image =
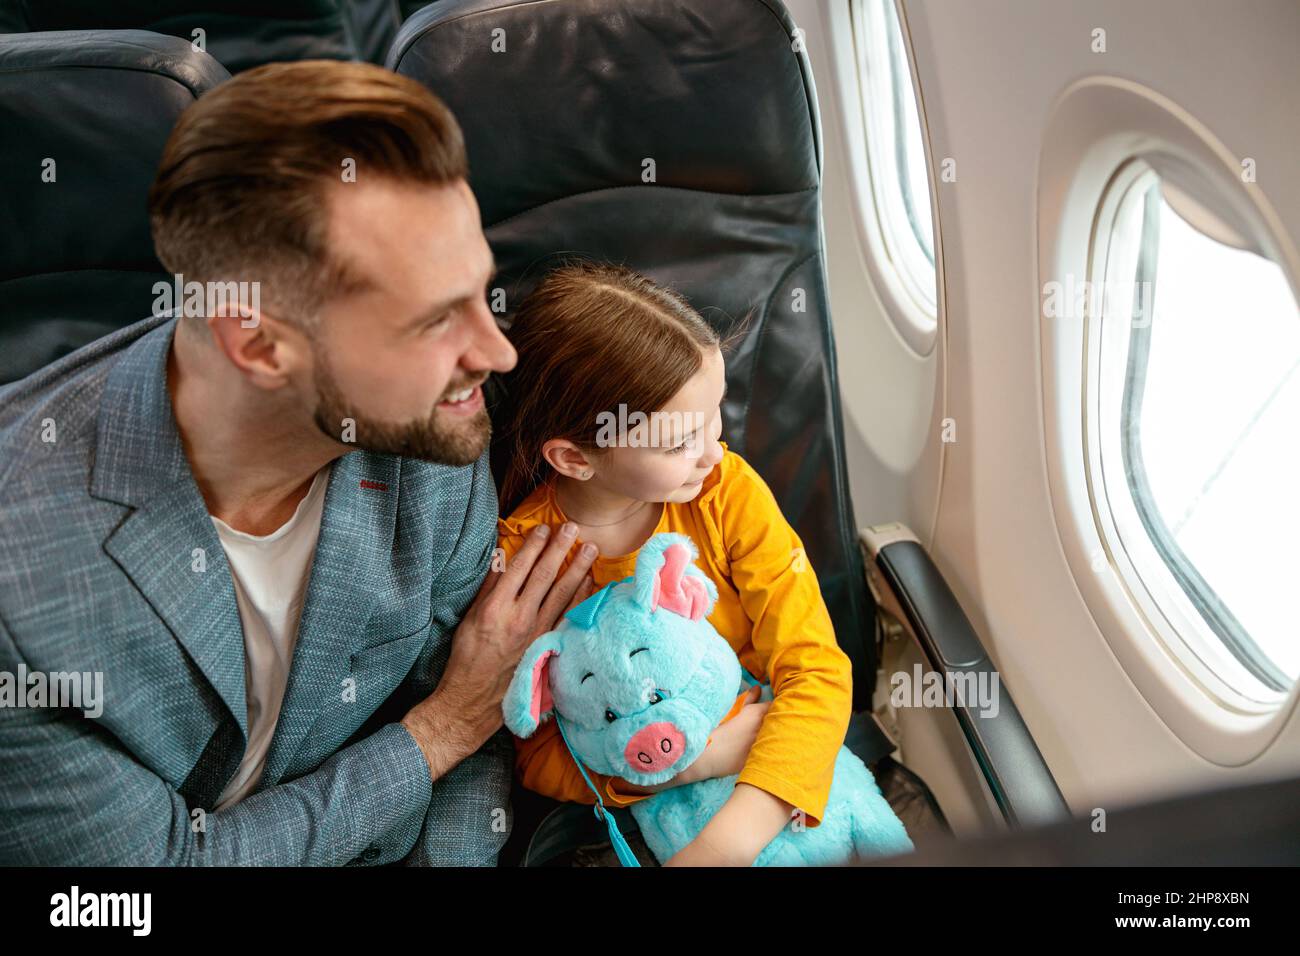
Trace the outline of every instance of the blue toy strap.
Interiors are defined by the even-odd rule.
[[[569,742],[561,719],[557,713],[554,718],[563,740],[575,762],[584,780],[595,796],[596,805],[593,810],[598,819],[603,819],[607,827],[611,844],[621,864],[626,867],[639,867],[640,863],[622,835],[613,816],[605,807],[598,788],[594,785]]]

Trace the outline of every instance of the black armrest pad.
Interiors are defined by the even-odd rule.
[[[916,541],[896,541],[882,547],[875,561],[884,581],[894,593],[933,670],[972,676],[998,688],[996,713],[974,701],[964,701],[960,682],[956,686],[953,709],[994,797],[1009,824],[1020,826],[1055,822],[1070,817],[1069,808],[1000,676],[992,683],[996,671],[979,638],[935,564]]]

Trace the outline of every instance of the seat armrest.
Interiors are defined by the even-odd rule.
[[[931,669],[944,675],[946,688],[952,676],[950,704],[992,795],[1008,824],[1015,826],[1052,823],[1071,817],[1070,811],[1033,738],[979,638],[936,565],[910,530],[898,523],[864,528],[860,535],[865,549],[868,582],[883,612],[894,617],[918,643]],[[967,686],[996,688],[996,708],[968,697]]]

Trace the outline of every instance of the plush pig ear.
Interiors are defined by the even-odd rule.
[[[526,650],[517,667],[502,702],[504,723],[511,732],[520,738],[527,738],[535,732],[542,721],[551,717],[554,708],[550,680],[550,666],[554,658],[562,651],[563,640],[559,632],[551,631],[540,636]]]
[[[699,555],[693,541],[686,535],[669,532],[653,536],[643,547],[638,555],[635,578],[635,594],[637,602],[649,613],[662,608],[697,622],[710,612],[717,598],[716,586],[691,562]]]

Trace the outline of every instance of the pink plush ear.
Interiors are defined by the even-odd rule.
[[[550,687],[549,672],[549,663],[551,658],[557,655],[554,650],[548,650],[539,656],[534,665],[532,679],[532,693],[530,709],[532,719],[535,724],[541,724],[541,715],[554,709],[554,705]]]
[[[685,573],[685,569],[690,560],[690,552],[683,544],[675,543],[664,550],[664,564],[654,579],[651,600],[651,612],[661,606],[668,610],[695,621],[703,617],[708,604],[708,595],[703,582],[696,577]]]

